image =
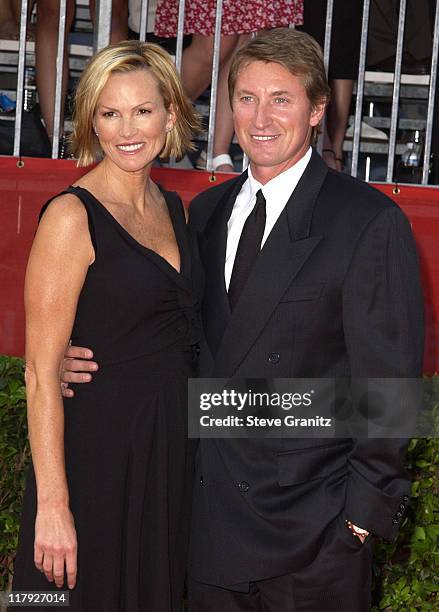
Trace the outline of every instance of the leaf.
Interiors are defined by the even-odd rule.
[[[380,609],[384,609],[388,607],[390,605],[391,601],[391,596],[389,595],[385,595],[381,600],[379,604],[380,608]]]
[[[416,460],[415,465],[418,467],[422,468],[426,468],[430,467],[431,463],[430,461],[426,461],[425,459],[421,459],[417,461]]]
[[[432,540],[436,540],[439,536],[439,525],[434,524],[436,525],[427,525],[425,528],[428,535]]]
[[[412,483],[411,492],[411,493],[414,498],[417,494],[419,487],[419,481],[415,481]]]
[[[408,451],[409,453],[413,451],[416,447],[418,442],[418,440],[414,438],[414,439],[411,440],[409,444]]]

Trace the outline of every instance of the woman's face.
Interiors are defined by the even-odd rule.
[[[139,69],[138,71],[127,73],[118,73],[111,75],[98,100],[94,118],[94,126],[102,149],[106,157],[110,159],[121,169],[132,172],[141,170],[151,164],[164,147],[166,136],[166,131],[173,128],[175,121],[175,115],[172,109],[167,111],[154,76],[147,70]]]

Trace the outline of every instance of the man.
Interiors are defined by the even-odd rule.
[[[328,101],[329,93],[320,48],[310,36],[293,30],[281,29],[260,34],[238,52],[230,72],[229,87],[237,137],[250,162],[248,172],[198,195],[190,208],[190,227],[198,246],[201,266],[196,277],[203,295],[202,314],[206,341],[201,354],[201,375],[223,378],[255,378],[416,377],[422,373],[422,301],[415,248],[408,222],[397,206],[373,188],[342,174],[330,170],[310,146]],[[393,539],[406,509],[410,488],[402,463],[406,447],[406,440],[349,439],[201,439],[195,487],[188,587],[190,612],[268,611],[273,612],[362,612],[370,609],[372,535]]]
[[[202,375],[222,378],[317,377],[392,377],[420,376],[422,369],[422,302],[415,251],[408,221],[393,203],[367,185],[329,170],[310,146],[329,96],[320,49],[311,37],[293,30],[275,30],[259,35],[238,53],[231,69],[229,84],[236,134],[250,161],[249,172],[200,194],[190,207],[190,227],[198,236],[200,258],[206,272],[202,312],[206,341],[212,360],[202,359]],[[189,571],[189,610],[214,612],[241,610],[357,612],[370,609],[371,533],[392,540],[404,513],[410,488],[402,466],[405,444],[402,440],[305,439],[279,440],[241,439],[201,439],[193,511],[193,525]],[[249,270],[242,271],[241,243],[246,221],[262,191],[265,201],[266,217],[261,250]]]

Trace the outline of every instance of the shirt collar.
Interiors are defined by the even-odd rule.
[[[248,168],[248,185],[250,189],[251,200],[253,200],[258,190],[261,189],[268,204],[273,198],[277,199],[279,195],[287,194],[288,198],[296,186],[300,179],[308,164],[312,154],[312,149],[310,146],[304,156],[292,166],[275,177],[263,185],[253,177],[250,165]]]

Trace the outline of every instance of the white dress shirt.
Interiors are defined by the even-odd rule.
[[[294,165],[263,185],[254,178],[249,167],[247,179],[244,183],[235,201],[231,215],[228,222],[228,228],[225,267],[224,271],[226,288],[228,291],[239,241],[245,222],[255,204],[257,191],[261,189],[266,201],[266,222],[265,229],[261,244],[261,250],[269,235],[305,170],[311,157],[312,151],[311,146],[304,156]]]

